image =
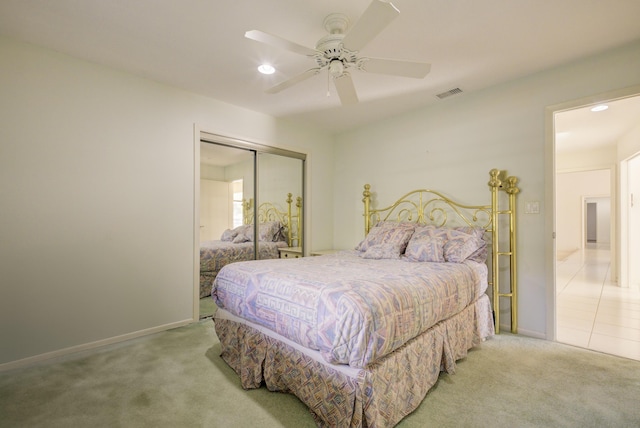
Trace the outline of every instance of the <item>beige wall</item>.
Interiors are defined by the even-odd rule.
[[[310,196],[307,205],[311,218],[309,237],[316,239],[319,246],[331,246],[330,234],[318,232],[332,227],[332,179],[323,172],[332,170],[333,152],[332,139],[318,130],[304,128],[263,115],[50,51],[0,38],[0,273],[1,277],[0,318],[0,369],[3,363],[22,362],[133,336],[189,322],[193,317],[194,247],[194,123],[201,130],[309,153]]]
[[[545,227],[545,211],[553,207],[545,207],[545,152],[546,144],[545,111],[547,107],[593,95],[640,84],[640,42],[599,55],[474,93],[468,93],[443,100],[436,105],[383,121],[339,136],[336,142],[334,192],[335,217],[346,219],[335,223],[334,238],[336,247],[351,248],[362,239],[361,194],[363,184],[370,183],[381,203],[388,202],[405,191],[423,187],[437,188],[471,203],[489,202],[488,171],[492,168],[501,168],[520,178],[518,227],[519,275],[520,289],[519,322],[520,332],[534,336],[547,337],[547,291],[550,286],[545,279],[546,259],[552,255],[544,251],[553,232]],[[523,214],[524,203],[537,200],[540,204],[540,214]],[[509,318],[503,314],[502,321]]]

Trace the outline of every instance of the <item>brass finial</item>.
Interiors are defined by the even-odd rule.
[[[509,194],[515,194],[519,193],[520,189],[516,186],[518,179],[517,177],[512,176],[507,178],[507,180],[505,192]]]
[[[370,184],[365,184],[364,187],[365,190],[363,192],[363,203],[364,201],[364,200],[370,198],[371,195],[370,188],[371,187]]]
[[[489,186],[494,188],[496,187],[500,187],[502,184],[501,180],[497,177],[501,174],[499,169],[492,169],[489,173],[491,178],[490,179],[488,183]]]

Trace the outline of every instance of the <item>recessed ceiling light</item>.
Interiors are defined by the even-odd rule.
[[[592,108],[591,109],[592,112],[596,112],[603,111],[608,109],[608,105],[607,105],[601,104],[603,105],[598,105]]]
[[[263,74],[272,74],[275,72],[275,68],[272,66],[268,64],[263,64],[258,67],[258,71]]]

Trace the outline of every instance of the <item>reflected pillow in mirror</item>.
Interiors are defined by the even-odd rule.
[[[272,242],[277,241],[283,239],[280,239],[283,234],[281,232],[283,228],[281,222],[277,221],[271,221],[260,224],[258,236],[260,241],[267,242]]]
[[[234,238],[232,242],[237,244],[238,243],[250,242],[253,240],[243,233],[242,233],[240,234],[239,234]]]
[[[223,241],[233,241],[233,240],[237,235],[237,233],[230,229],[226,229],[221,236],[220,240]]]
[[[228,229],[224,231],[220,239],[222,241],[229,241],[233,242],[233,241],[237,236],[241,234],[245,234],[246,230],[251,228],[251,225],[240,225],[242,226],[238,226],[233,229]],[[245,241],[240,241],[243,242]]]

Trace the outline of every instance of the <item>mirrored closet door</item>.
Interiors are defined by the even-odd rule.
[[[212,316],[216,308],[210,295],[213,282],[218,271],[227,264],[246,260],[299,257],[303,255],[304,243],[303,239],[304,179],[305,158],[302,154],[208,134],[202,132],[200,144],[200,271],[199,279],[200,318]]]
[[[303,175],[304,161],[296,158],[270,153],[258,153],[257,158],[258,189],[257,198],[262,208],[259,212],[258,224],[260,228],[266,228],[275,223],[275,226],[280,228],[281,235],[273,240],[278,245],[279,257],[301,257],[303,244],[302,229],[303,201]],[[258,258],[272,258],[270,254],[258,254]],[[263,238],[270,239],[263,234]],[[266,244],[261,241],[261,246]]]

